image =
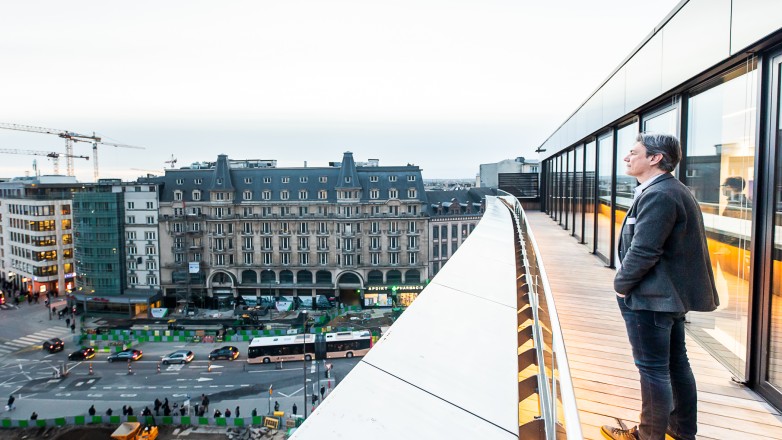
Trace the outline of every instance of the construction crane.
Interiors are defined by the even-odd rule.
[[[71,155],[63,153],[34,150],[10,149],[0,149],[0,153],[28,155],[45,156],[53,159],[54,174],[59,174],[59,157],[66,157],[71,159],[75,158],[79,158],[89,160],[89,156]]]
[[[173,154],[172,153],[171,159],[163,162],[170,165],[170,166],[172,170],[177,162],[177,159],[175,158]]]
[[[74,176],[73,158],[78,156],[73,156],[73,142],[80,142],[91,143],[93,147],[93,170],[95,182],[99,177],[98,154],[97,148],[98,144],[121,148],[146,149],[142,147],[108,142],[104,142],[101,137],[97,136],[94,132],[90,135],[81,134],[65,130],[54,129],[16,124],[4,123],[0,123],[0,129],[5,129],[46,134],[51,134],[56,135],[66,140],[66,152],[65,154],[67,166],[67,176]]]

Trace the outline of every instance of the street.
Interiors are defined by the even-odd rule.
[[[300,415],[304,412],[304,405],[311,409],[311,396],[314,389],[318,394],[321,386],[328,392],[358,363],[358,359],[332,359],[327,362],[333,365],[330,379],[326,379],[322,360],[319,375],[317,362],[306,362],[308,399],[304,400],[304,367],[302,361],[279,364],[250,364],[246,363],[247,343],[146,343],[133,346],[143,351],[143,357],[129,366],[126,362],[106,362],[107,353],[100,352],[90,361],[68,361],[67,356],[78,348],[63,321],[49,320],[44,305],[25,305],[17,309],[12,308],[1,310],[0,350],[4,350],[0,364],[0,397],[5,398],[12,394],[16,397],[17,417],[27,417],[35,410],[41,418],[85,415],[90,405],[94,405],[99,415],[111,407],[115,415],[121,415],[122,405],[130,405],[138,416],[146,405],[152,409],[155,398],[182,405],[189,396],[193,405],[200,402],[201,393],[210,397],[209,411],[230,409],[233,414],[239,405],[242,416],[249,416],[254,408],[263,415],[278,401],[281,411],[290,412],[294,402]],[[183,365],[160,365],[161,357],[180,348],[195,352],[194,362]],[[234,361],[220,360],[208,362],[209,351],[224,345],[236,345],[240,350],[240,357]],[[41,349],[41,341],[57,335],[66,342],[64,351],[51,354]],[[66,377],[57,377],[57,371],[64,366],[67,372]],[[270,385],[272,389],[271,400],[269,394]]]

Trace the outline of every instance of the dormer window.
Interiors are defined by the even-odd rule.
[[[263,179],[263,183],[271,183],[272,180],[271,177],[264,177]]]
[[[289,183],[290,178],[288,177],[282,177],[281,179],[281,183],[285,183],[283,184]]]
[[[374,176],[370,176],[370,182],[378,182],[378,176],[372,175]]]
[[[308,178],[305,176],[301,176],[299,179],[300,183],[306,183],[308,182]]]
[[[183,195],[182,191],[178,190],[177,190],[175,191],[174,192],[174,200],[177,201],[181,201],[183,197]]]
[[[397,190],[392,188],[393,189],[389,189],[389,198],[394,199],[398,198],[398,192]]]
[[[200,178],[196,178],[198,179],[194,179],[194,184],[198,185],[202,184],[202,179]]]
[[[244,181],[245,184],[251,184],[252,182],[252,178],[245,178]]]
[[[183,185],[184,183],[184,179],[176,179],[176,184],[179,185]]]
[[[408,189],[407,194],[408,198],[414,199],[417,195],[417,193],[416,189]]]
[[[388,177],[390,183],[391,182],[396,182],[397,180],[397,176],[393,176],[393,175]]]
[[[416,176],[414,175],[408,175],[407,177],[407,181],[411,182],[416,180]]]
[[[319,182],[322,183],[327,183],[328,180],[326,176],[320,176],[319,178]]]
[[[328,195],[327,191],[325,190],[320,190],[318,193],[318,199],[323,200],[327,199]]]
[[[252,192],[250,191],[244,191],[243,194],[243,199],[246,200],[252,200]]]
[[[350,176],[346,176],[345,179],[345,183],[351,183],[351,178]]]
[[[219,185],[223,184],[223,178],[217,178],[216,180],[216,184]]]
[[[200,201],[201,199],[201,191],[199,190],[194,190],[192,193],[192,199],[195,201]]]

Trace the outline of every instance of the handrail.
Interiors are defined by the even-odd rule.
[[[561,438],[564,433],[567,439],[582,439],[580,420],[562,332],[550,285],[533,232],[529,227],[525,212],[518,200],[510,194],[506,193],[499,197],[508,207],[514,218],[518,235],[520,256],[523,263],[523,276],[526,284],[520,287],[519,298],[526,297],[531,312],[526,317],[532,320],[531,335],[533,341],[537,368],[537,391],[540,413],[538,418],[529,422],[528,426],[520,422],[520,432],[529,435],[535,433],[541,438],[549,440]],[[519,305],[519,313],[526,310],[526,305]],[[561,406],[561,415],[557,412]],[[550,332],[550,337],[545,336]]]

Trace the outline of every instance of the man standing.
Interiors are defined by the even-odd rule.
[[[628,429],[603,426],[600,431],[606,439],[662,440],[666,438],[694,440],[697,429],[697,397],[696,384],[686,353],[684,323],[685,312],[694,311],[714,311],[719,303],[707,247],[702,216],[698,203],[687,187],[670,175],[682,157],[678,139],[671,135],[641,133],[626,158],[627,174],[636,178],[640,184],[635,191],[635,198],[622,226],[619,247],[620,266],[614,281],[618,304],[625,323],[635,362],[640,374],[642,407],[639,426]]]

